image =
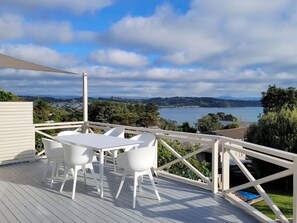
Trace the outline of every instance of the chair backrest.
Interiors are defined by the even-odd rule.
[[[104,133],[104,135],[112,136],[121,138],[125,138],[124,137],[125,128],[120,126],[121,127],[116,127],[111,129]]]
[[[148,146],[150,147],[143,147],[135,150],[131,150],[127,152],[126,151],[127,161],[127,165],[128,169],[135,171],[142,171],[150,169],[152,167],[153,167],[155,155],[155,148],[152,146]]]
[[[82,134],[80,132],[74,131],[64,131],[60,132],[56,135],[61,136],[71,135]]]
[[[63,152],[61,143],[58,142],[50,139],[44,138],[42,138],[42,140],[47,158],[55,158],[61,156],[63,156]]]
[[[64,154],[64,158],[66,163],[71,166],[76,165],[81,165],[86,164],[92,162],[95,152],[92,150],[87,148],[71,145],[62,143]]]
[[[156,139],[155,135],[154,135],[150,133],[142,133],[144,134],[140,134],[133,137],[130,139],[140,140],[138,141],[142,141],[144,142],[139,144],[139,148],[144,147],[153,146],[155,143]]]

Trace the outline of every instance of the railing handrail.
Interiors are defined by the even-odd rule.
[[[34,127],[38,127],[49,126],[58,126],[69,125],[73,125],[84,124],[84,122],[82,121],[78,121],[74,122],[62,122],[46,123],[38,123],[34,124]]]

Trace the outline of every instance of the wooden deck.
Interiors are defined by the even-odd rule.
[[[88,176],[87,187],[84,186],[83,179],[81,173],[78,179],[76,197],[74,201],[71,198],[72,178],[65,183],[65,191],[62,195],[59,191],[62,176],[58,178],[52,189],[49,188],[49,181],[41,184],[41,179],[45,164],[45,160],[38,161],[0,166],[0,222],[115,222],[206,222],[249,222],[247,223],[257,222],[255,219],[233,205],[219,196],[202,189],[162,178],[157,178],[157,186],[161,197],[161,201],[157,200],[153,192],[147,179],[144,180],[143,192],[138,192],[136,207],[135,211],[132,208],[132,186],[133,182],[132,178],[127,178],[121,193],[117,200],[114,199],[119,185],[121,174],[112,172],[111,166],[107,164],[105,168],[104,187],[104,198],[100,199],[94,183],[90,175]],[[98,167],[95,163],[95,171],[98,172]]]

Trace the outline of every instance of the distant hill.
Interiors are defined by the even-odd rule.
[[[232,100],[237,100],[252,101],[260,101],[261,99],[261,97],[239,97],[225,96],[221,96],[216,98],[219,98],[217,99]]]
[[[89,98],[89,101],[96,100],[101,100],[119,102],[126,103],[139,104],[154,103],[160,107],[182,107],[187,106],[208,107],[262,107],[260,100],[230,100],[208,97],[168,97],[164,98],[160,97],[152,98],[138,98],[136,99],[128,98],[112,97],[110,98]],[[47,97],[23,96],[18,96],[27,101],[33,101],[39,98],[46,101],[51,102],[74,102],[72,101],[82,102],[82,98],[63,99],[59,98]]]
[[[158,105],[163,107],[166,106],[166,107],[171,106],[177,107],[184,106],[189,106],[210,107],[261,107],[261,102],[259,101],[245,100],[228,100],[215,98],[207,97],[171,97],[169,98],[155,98],[147,99],[148,102],[152,102]]]

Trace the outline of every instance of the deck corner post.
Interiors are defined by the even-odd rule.
[[[228,149],[223,146],[222,149],[222,191],[228,190],[230,187],[230,156],[228,152]]]
[[[218,191],[218,176],[219,178],[218,172],[218,168],[219,150],[219,140],[216,139],[213,143],[212,148],[212,191],[215,195]]]

